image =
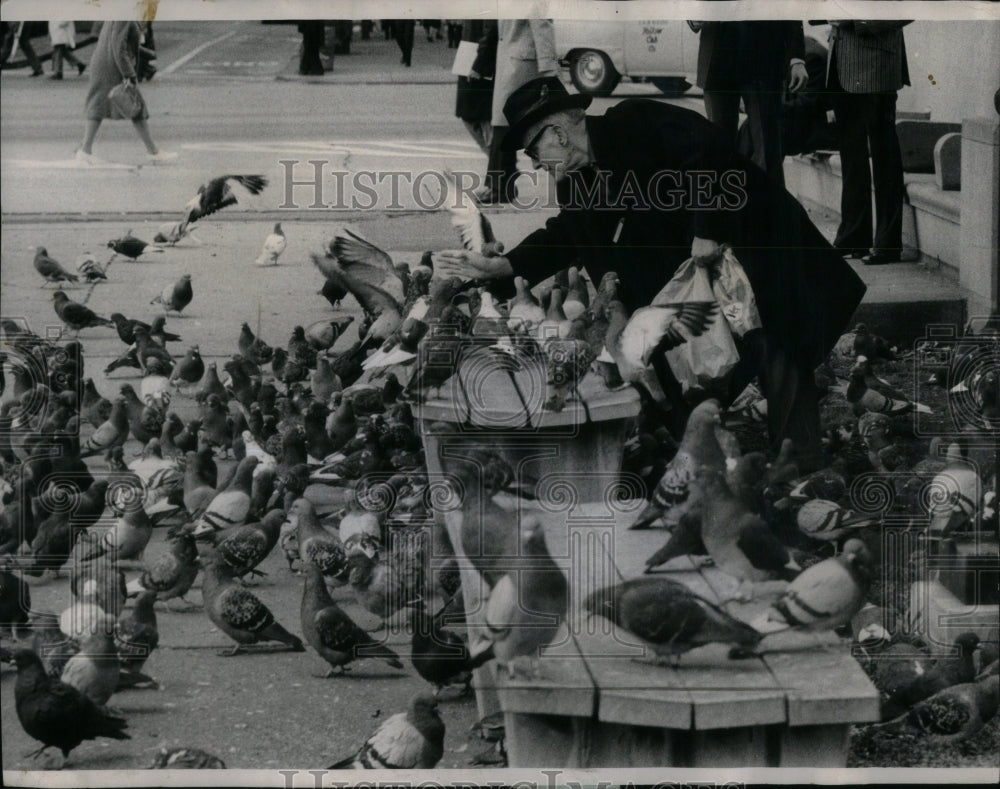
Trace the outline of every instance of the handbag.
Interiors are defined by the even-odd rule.
[[[728,321],[719,310],[707,330],[697,337],[689,337],[686,342],[666,352],[667,361],[684,394],[692,390],[715,391],[724,383],[740,358]],[[692,258],[682,264],[671,279],[652,301],[652,306],[689,302],[716,300],[705,263],[699,262]]]
[[[126,79],[112,89],[107,96],[113,110],[121,117],[132,120],[141,117],[144,106],[142,97],[136,85]]]

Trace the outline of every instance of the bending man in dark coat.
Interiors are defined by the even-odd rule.
[[[764,329],[747,334],[741,346],[743,381],[756,373],[768,399],[768,430],[775,449],[786,436],[794,439],[802,466],[815,467],[821,460],[818,406],[813,370],[828,354],[863,297],[865,285],[811,222],[800,204],[750,161],[739,155],[727,134],[695,112],[651,100],[624,100],[601,116],[585,116],[588,96],[568,94],[557,78],[540,77],[517,89],[504,106],[510,125],[507,144],[525,150],[536,168],[544,168],[554,178],[561,212],[503,256],[489,257],[462,251],[443,257],[436,269],[440,274],[492,278],[523,276],[533,284],[580,260],[595,283],[608,271],[617,271],[621,280],[620,297],[629,311],[648,304],[687,258],[713,256],[722,242],[731,244],[754,289]],[[678,417],[686,417],[688,407],[664,363],[657,370]]]

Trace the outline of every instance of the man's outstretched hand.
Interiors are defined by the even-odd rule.
[[[443,277],[455,276],[465,279],[495,279],[513,275],[513,270],[508,260],[501,256],[486,256],[475,252],[464,250],[451,250],[437,253],[434,257],[434,273]]]

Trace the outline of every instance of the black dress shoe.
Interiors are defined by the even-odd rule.
[[[900,262],[900,257],[898,252],[893,252],[881,250],[874,250],[869,254],[864,256],[861,260],[864,265],[880,265]]]
[[[869,254],[869,248],[860,248],[838,247],[834,246],[843,257],[850,258],[855,258],[859,259]]]

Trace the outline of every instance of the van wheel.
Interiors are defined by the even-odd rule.
[[[681,77],[672,78],[668,77],[654,78],[650,78],[651,83],[666,96],[671,97],[677,97],[681,95],[691,88],[691,84],[685,78]]]
[[[572,82],[580,93],[599,96],[607,96],[611,94],[620,81],[621,77],[606,54],[596,50],[581,50],[574,54],[570,66],[570,74]]]

